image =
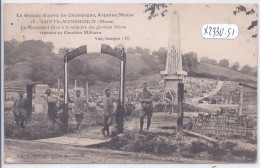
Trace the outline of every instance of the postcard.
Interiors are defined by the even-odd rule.
[[[3,3],[3,45],[4,49],[3,64],[3,134],[3,165],[18,164],[157,164],[245,164],[250,167],[257,164],[258,141],[257,127],[258,117],[257,85],[258,63],[258,5],[253,3],[118,3]]]

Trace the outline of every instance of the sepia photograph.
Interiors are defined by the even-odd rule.
[[[258,134],[257,130],[258,114],[257,101],[258,84],[258,3],[94,3],[3,3],[3,26],[2,87],[2,158],[4,165],[17,164],[215,164],[245,164],[255,166],[258,162]]]

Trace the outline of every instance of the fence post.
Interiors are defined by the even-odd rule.
[[[26,85],[27,95],[27,110],[26,121],[28,122],[30,120],[32,113],[32,99],[33,85]]]
[[[178,106],[177,121],[177,137],[178,139],[182,139],[183,137],[183,106],[184,90],[184,84],[182,83],[178,83]]]

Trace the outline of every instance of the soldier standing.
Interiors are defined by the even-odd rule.
[[[47,89],[45,93],[42,95],[40,96],[44,98],[48,105],[48,111],[47,111],[49,118],[53,123],[54,126],[56,122],[58,124],[59,124],[56,119],[57,117],[58,109],[55,101],[58,100],[58,97],[52,94],[51,93],[51,89]]]
[[[103,98],[103,116],[104,128],[102,128],[102,133],[105,137],[105,131],[107,131],[107,135],[109,136],[110,135],[109,128],[109,120],[113,119],[112,118],[112,116],[114,109],[113,101],[114,102],[117,100],[115,99],[114,98],[110,96],[110,91],[111,91],[110,89],[106,89],[105,92],[105,96]]]
[[[76,122],[77,120],[77,125],[75,129],[75,132],[79,132],[81,131],[80,126],[82,122],[84,115],[85,110],[86,112],[86,102],[84,98],[79,96],[82,94],[81,93],[81,91],[80,90],[76,90],[76,97],[74,101],[74,106],[73,111],[75,116]]]
[[[17,127],[20,128],[18,127],[24,128],[25,126],[24,124],[26,116],[27,111],[26,110],[27,99],[23,98],[24,94],[23,91],[19,91],[18,93],[19,95],[19,99],[15,100],[13,106],[13,112],[15,119]]]
[[[144,119],[147,115],[147,130],[149,130],[151,124],[151,120],[153,111],[152,99],[152,95],[150,91],[147,90],[148,83],[144,83],[142,84],[143,90],[140,92],[139,93],[137,99],[141,104],[140,119],[140,131],[143,131]]]

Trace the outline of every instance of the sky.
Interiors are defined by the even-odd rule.
[[[54,51],[58,52],[59,48],[65,47],[72,48],[76,48],[82,45],[88,45],[88,52],[100,52],[100,47],[103,43],[111,45],[113,47],[120,43],[124,44],[125,48],[139,46],[143,48],[147,48],[152,51],[157,50],[161,47],[168,47],[169,32],[170,32],[171,15],[175,10],[179,14],[180,30],[180,40],[182,53],[195,52],[200,57],[206,56],[210,58],[218,60],[226,58],[232,63],[239,62],[241,66],[246,64],[253,66],[257,66],[257,38],[250,37],[257,32],[257,28],[250,30],[246,30],[252,21],[257,19],[257,15],[245,15],[245,13],[240,13],[235,16],[233,13],[238,4],[173,4],[169,6],[165,17],[159,16],[150,20],[147,19],[149,13],[144,13],[145,8],[143,4],[5,4],[4,9],[4,41],[14,39],[20,42],[33,39],[38,40],[49,41],[53,43],[55,47]],[[66,34],[60,35],[40,35],[41,30],[22,30],[20,25],[30,25],[33,18],[17,17],[17,14],[38,14],[76,14],[109,13],[125,13],[134,14],[134,17],[124,18],[100,18],[97,20],[113,20],[114,24],[105,24],[108,25],[117,25],[126,26],[126,29],[102,30],[102,35],[91,35],[87,34],[75,35],[70,35]],[[203,38],[201,31],[203,24],[236,24],[239,30],[237,39],[207,39]],[[125,39],[129,37],[130,40],[122,40],[116,41],[106,40],[104,41],[96,40],[96,37],[117,37]],[[257,12],[257,4],[245,5],[249,9],[254,8]],[[34,26],[45,26],[47,25],[38,23]],[[46,18],[36,18],[37,21]],[[89,26],[90,24],[81,24],[79,25]],[[70,23],[68,26],[75,25]],[[76,19],[76,17],[67,19]],[[56,20],[56,18],[47,18],[52,19]],[[97,26],[99,24],[91,24]]]

